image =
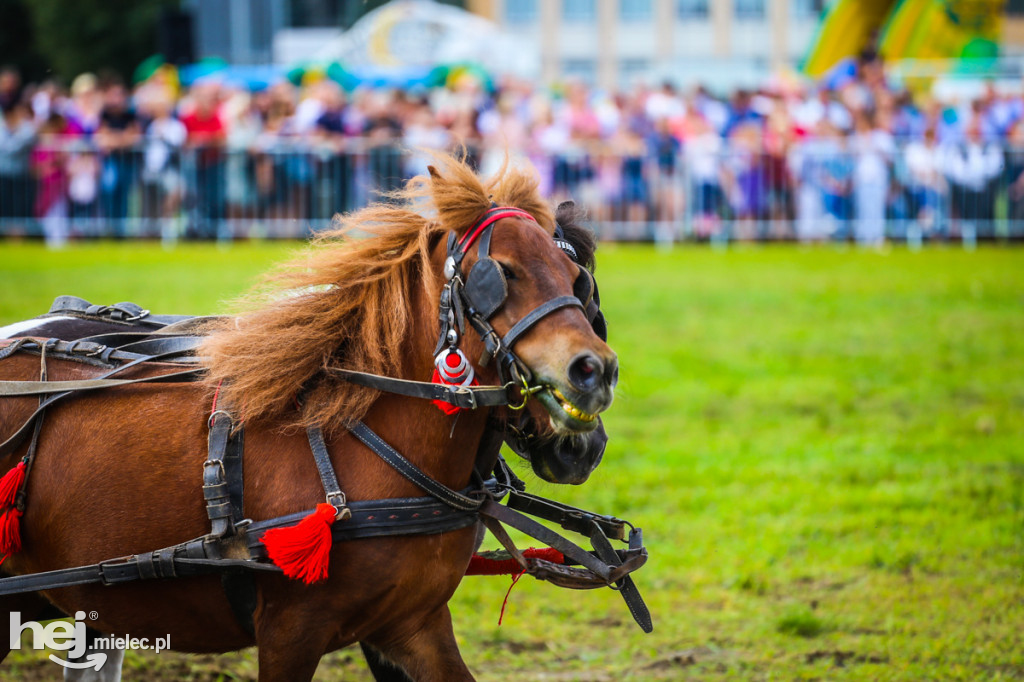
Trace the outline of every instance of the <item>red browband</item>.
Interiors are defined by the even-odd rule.
[[[458,243],[459,249],[465,254],[473,243],[482,233],[486,228],[498,220],[510,217],[518,217],[527,219],[534,222],[537,222],[535,218],[524,210],[512,207],[498,207],[488,210],[485,214],[482,220],[464,234]]]

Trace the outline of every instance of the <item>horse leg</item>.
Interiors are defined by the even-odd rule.
[[[71,668],[64,668],[64,682],[120,682],[121,678],[124,655],[124,650],[113,648],[96,648],[96,637],[106,637],[105,634],[91,628],[87,628],[87,648],[81,657],[72,660],[76,661],[87,660],[90,655],[99,652],[107,653],[107,658],[99,671],[94,668],[77,669]]]
[[[403,670],[397,667],[389,661],[377,650],[365,642],[359,644],[375,682],[413,682]]]
[[[373,644],[387,660],[391,661],[416,682],[471,682],[475,680],[462,658],[455,638],[448,606],[443,604],[419,623],[417,630],[406,637],[379,644]],[[383,678],[398,680],[403,678]]]
[[[258,650],[258,682],[309,682],[315,673],[321,657],[327,652],[328,645],[335,633],[332,627],[310,628],[310,622],[323,622],[317,619],[317,615],[302,608],[289,608],[285,606],[272,611],[265,603],[257,609],[255,621],[256,639]]]

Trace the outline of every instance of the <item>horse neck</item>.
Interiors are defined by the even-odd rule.
[[[461,411],[457,416],[447,416],[429,400],[384,394],[371,407],[364,421],[394,447],[429,474],[449,487],[460,489],[468,484],[486,427],[488,408]],[[439,331],[436,320],[439,292],[442,285],[440,277],[434,277],[437,293],[423,289],[418,278],[411,283],[410,308],[413,312],[407,344],[403,349],[403,362],[397,374],[399,378],[418,381],[430,381],[434,367],[432,354]],[[443,240],[432,255],[431,264],[435,273],[440,272],[444,257]]]

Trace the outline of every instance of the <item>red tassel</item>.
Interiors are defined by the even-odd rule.
[[[498,621],[499,628],[502,625],[503,619],[510,595],[512,590],[519,580],[527,571],[523,570],[514,575],[504,598]]]
[[[0,508],[13,507],[15,503],[15,497],[24,482],[26,473],[26,465],[24,461],[20,461],[17,465],[5,474],[0,480]]]
[[[514,559],[494,559],[475,554],[471,559],[466,575],[516,575],[523,570]],[[530,548],[523,551],[524,557],[546,560],[552,563],[564,564],[564,554],[552,548],[542,548],[538,549]]]
[[[10,507],[0,515],[0,554],[6,555],[16,553],[20,551],[22,546],[20,531],[20,519],[24,513],[20,510]]]
[[[308,585],[326,580],[328,574],[329,553],[332,545],[331,532],[330,528],[336,517],[337,511],[334,506],[326,503],[320,503],[315,510],[294,526],[268,530],[261,539],[267,550],[268,555],[275,565],[281,568],[286,576],[293,579],[300,579]]]

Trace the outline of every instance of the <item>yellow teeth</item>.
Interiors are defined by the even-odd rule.
[[[597,417],[597,415],[589,414],[584,412],[573,405],[564,396],[558,389],[552,387],[551,391],[554,396],[559,402],[561,407],[564,411],[575,419],[582,422],[593,422]]]

